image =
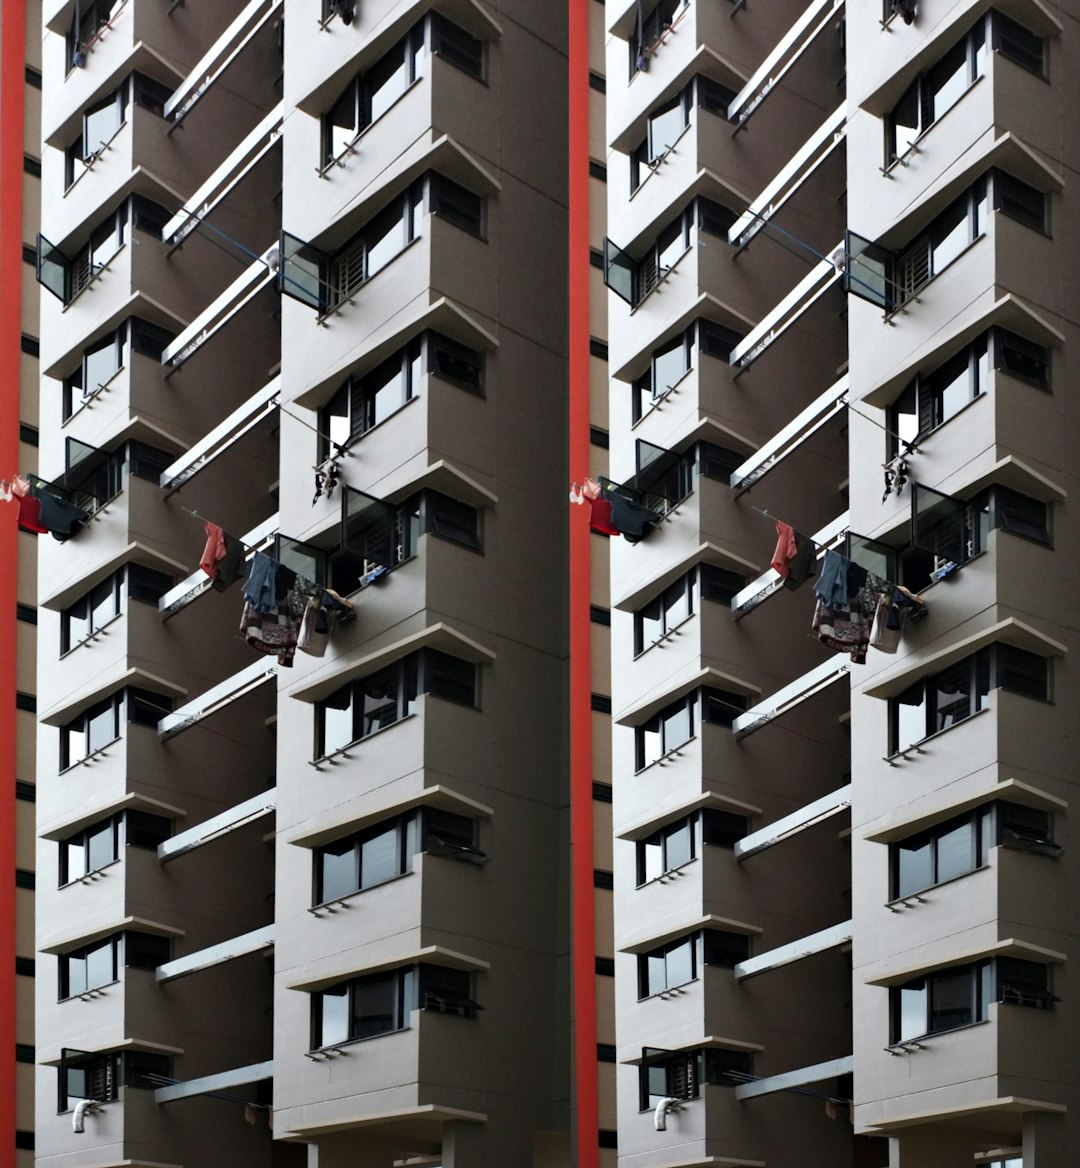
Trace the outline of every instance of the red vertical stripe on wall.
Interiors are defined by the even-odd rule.
[[[569,538],[570,762],[573,923],[573,973],[577,1168],[595,1168],[598,1164],[598,1099],[596,1045],[595,918],[593,875],[593,841],[590,583],[590,535],[586,516],[577,507],[571,509]],[[581,481],[589,471],[589,284],[589,0],[569,0],[568,88],[569,312],[569,465],[571,477]]]
[[[11,474],[18,465],[22,257],[22,212],[25,43],[25,8],[23,0],[4,0],[0,17],[0,269],[4,274],[0,306],[0,478]],[[13,504],[0,504],[0,1168],[9,1168],[15,1164],[15,793],[16,627],[18,535]]]

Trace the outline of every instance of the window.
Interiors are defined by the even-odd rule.
[[[36,963],[34,958],[29,958],[16,956],[15,961],[15,971],[18,976],[36,977]]]
[[[62,1112],[70,1111],[78,1101],[87,1099],[105,1103],[117,1100],[119,1086],[149,1089],[160,1086],[172,1078],[172,1061],[168,1055],[128,1049],[123,1052],[86,1052],[65,1047],[61,1053],[58,1086],[58,1109]]]
[[[892,752],[901,752],[926,737],[957,725],[985,707],[991,688],[1004,688],[1024,696],[1047,700],[1049,685],[1049,660],[1013,646],[1000,644],[985,648],[940,672],[921,679],[891,701]]]
[[[701,564],[698,569],[702,599],[729,606],[735,595],[746,586],[746,578],[740,574],[708,564]]]
[[[76,996],[116,981],[118,976],[117,965],[120,936],[116,935],[60,956],[60,1000]]]
[[[34,871],[26,869],[16,868],[15,873],[15,887],[33,891],[36,887],[36,875]]]
[[[315,856],[315,905],[322,904],[339,899],[393,878],[411,870],[411,856],[417,849],[418,822],[416,814],[408,813],[317,849]]]
[[[171,699],[159,694],[133,687],[129,687],[94,705],[61,728],[61,770],[65,770],[119,738],[122,716],[129,722],[155,728],[161,717],[172,709]]]
[[[1048,504],[1002,486],[997,486],[988,493],[991,526],[1047,546],[1053,545],[1049,528]]]
[[[909,383],[888,412],[888,424],[890,431],[890,454],[897,454],[902,444],[916,442],[947,421],[988,388],[990,368],[1001,371],[1042,388],[1049,388],[1049,350],[1002,328],[993,327],[937,369],[928,374],[918,376]]]
[[[971,1025],[987,1019],[990,1001],[1034,1007],[1051,1010],[1058,998],[1050,992],[1048,966],[1015,958],[997,958],[938,971],[913,980],[891,990],[892,1018],[892,1041],[898,1043]]]
[[[589,71],[589,84],[591,89],[602,94],[606,94],[606,79],[603,75],[591,70]]]
[[[599,976],[615,977],[614,958],[598,957],[597,956],[594,961],[594,967],[595,973]]]
[[[81,406],[95,397],[123,366],[127,331],[123,325],[84,351],[79,366],[63,383],[62,415],[66,422]]]
[[[323,120],[322,147],[322,164],[330,164],[344,152],[364,130],[384,114],[421,75],[424,47],[423,24],[413,29],[365,72],[352,80]]]
[[[61,886],[80,879],[89,873],[102,869],[118,859],[121,816],[112,816],[105,820],[82,830],[60,842],[59,882]]]
[[[630,65],[630,76],[632,80],[638,71],[647,71],[649,66],[649,57],[656,51],[663,36],[688,6],[689,0],[662,0],[651,9],[644,13],[639,7],[637,23],[629,41]]]
[[[111,816],[78,832],[59,842],[59,881],[61,886],[77,880],[114,862],[119,858],[121,845],[136,846],[154,849],[172,835],[172,825],[169,819],[153,814],[131,810]]]
[[[651,718],[635,730],[636,740],[636,770],[640,771],[682,746],[694,736],[694,695],[688,695]]]
[[[729,969],[749,957],[749,938],[744,934],[705,929],[638,956],[638,989],[639,999],[650,997],[684,985],[697,979],[701,965],[714,965]]]
[[[483,43],[440,14],[432,12],[430,17],[431,23],[431,42],[432,52],[438,55],[463,72],[479,80],[484,80],[484,48]]]
[[[639,654],[656,644],[694,613],[693,601],[695,580],[695,574],[692,570],[666,589],[634,614],[634,654]]]
[[[478,551],[481,547],[478,509],[434,491],[426,491],[422,500],[422,529],[426,532]]]
[[[665,827],[651,836],[637,843],[637,885],[641,886],[690,862],[696,855],[696,816],[689,816]]]
[[[21,622],[33,625],[38,625],[37,609],[35,607],[17,602],[16,609],[17,620]]]
[[[735,91],[703,75],[698,75],[695,80],[697,100],[697,104],[703,109],[726,120],[728,119],[728,110],[737,95]]]
[[[470,974],[465,971],[424,964],[419,964],[355,979],[312,995],[312,1049],[316,1050],[400,1030],[407,1026],[407,1015],[414,1008],[474,1018],[479,1007],[472,997]]]
[[[693,96],[692,84],[676,97],[656,108],[648,116],[646,138],[631,154],[631,190],[635,190],[668,152],[690,123],[690,113]]]
[[[127,593],[130,598],[141,602],[155,605],[174,585],[174,578],[167,574],[136,564],[129,564],[124,571],[127,581]]]
[[[82,644],[120,614],[120,600],[122,573],[114,573],[66,609],[61,616],[61,654],[65,653]]]
[[[701,812],[702,838],[704,844],[732,849],[737,842],[749,834],[750,822],[746,816],[714,809],[706,809]]]
[[[668,944],[638,957],[639,999],[644,999],[686,984],[696,979],[698,962],[698,934]]]
[[[67,73],[73,68],[85,65],[87,51],[110,21],[113,11],[121,0],[89,0],[89,2],[75,5],[70,29],[67,35]]]
[[[171,217],[168,211],[147,199],[133,195],[108,215],[90,234],[89,241],[71,257],[39,234],[37,238],[36,261],[36,275],[39,283],[65,304],[70,303],[90,284],[119,251],[126,241],[129,226],[147,232],[160,240],[162,226]]]
[[[77,139],[65,152],[65,186],[70,187],[81,174],[86,166],[93,162],[126,121],[129,82],[125,81],[109,96],[87,108],[83,116],[82,131]]]
[[[1000,846],[1055,858],[1063,849],[1052,840],[1052,817],[1048,811],[1005,801],[996,801],[932,827],[895,844],[891,847],[892,897],[898,900],[986,865],[989,847]]]
[[[991,11],[992,46],[1004,56],[1035,75],[1042,77],[1046,77],[1045,42],[1012,19],[997,11]]]
[[[324,757],[395,723],[413,712],[417,695],[425,693],[461,704],[476,706],[476,666],[431,648],[413,654],[370,676],[348,684],[317,706],[318,757]]]
[[[592,787],[592,794],[593,800],[600,803],[611,804],[613,798],[610,784],[593,782]]]
[[[981,19],[941,60],[925,73],[918,76],[886,119],[886,163],[891,163],[905,153],[910,145],[961,98],[974,81],[985,73],[987,56],[985,18]]]
[[[753,1075],[753,1057],[750,1052],[715,1048],[692,1051],[672,1051],[653,1048],[643,1048],[639,1072],[640,1106],[642,1110],[652,1110],[664,1098],[687,1100],[699,1098],[701,1084],[731,1086]]]
[[[359,377],[349,377],[319,414],[323,456],[328,457],[332,450],[348,446],[410,401],[419,393],[422,370],[482,396],[484,387],[484,355],[433,331],[428,331],[406,345],[371,372]]]
[[[1045,234],[1048,234],[1047,213],[1047,196],[1042,192],[1003,171],[994,171],[993,176],[993,205],[995,210],[999,211],[1027,227]]]
[[[991,841],[992,808],[984,807],[934,826],[894,845],[892,849],[892,898],[900,899],[983,867],[987,862],[987,854]]]
[[[281,234],[278,278],[280,291],[325,314],[335,310],[355,295],[363,285],[396,258],[419,235],[419,222],[426,191],[429,212],[448,219],[463,229],[479,235],[484,201],[450,180],[432,172],[417,181],[379,213],[339,250],[331,254],[285,232]]]
[[[649,369],[632,383],[632,420],[636,423],[682,379],[692,367],[693,363],[696,329],[693,325],[683,333],[653,352]]]

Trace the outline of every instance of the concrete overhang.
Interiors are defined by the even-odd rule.
[[[454,1122],[471,1122],[484,1123],[488,1119],[487,1114],[431,1104],[380,1112],[370,1112],[332,1120],[296,1124],[285,1129],[290,1136],[317,1136],[353,1130],[410,1128],[419,1123],[441,1128],[444,1124]]]
[[[991,644],[1000,643],[1008,644],[1043,657],[1062,656],[1068,651],[1066,646],[1015,617],[1009,617],[936,651],[922,654],[881,677],[862,692],[867,696],[882,698],[894,697],[925,676],[939,671]]]
[[[631,934],[616,946],[619,953],[641,954],[703,929],[716,929],[727,932],[734,932],[749,935],[760,935],[763,931],[762,927],[713,914],[704,914],[677,924],[668,923],[668,927],[658,929],[655,925],[651,929]]]
[[[80,809],[75,813],[69,812],[61,819],[45,825],[39,825],[38,834],[41,839],[61,840],[88,826],[115,814],[130,810],[144,812],[175,820],[185,818],[187,814],[184,809],[136,792],[129,792],[121,796]]]
[[[615,832],[615,838],[635,841],[645,839],[667,824],[700,809],[710,809],[748,816],[762,815],[762,808],[710,791],[706,791],[672,806],[668,806],[644,819],[640,819]]]
[[[635,727],[640,725],[669,705],[702,686],[712,686],[750,696],[761,694],[760,687],[714,668],[707,667],[697,671],[673,685],[670,678],[666,679],[662,692],[652,691],[651,695],[630,708],[620,712],[614,720],[617,725]]]
[[[353,963],[313,977],[286,983],[286,988],[303,992],[316,992],[358,976],[365,976],[420,963],[433,964],[473,972],[485,972],[491,968],[490,962],[467,955],[439,945],[429,945],[408,950],[367,963],[361,959]]]
[[[1043,964],[1063,963],[1067,961],[1067,954],[1013,938],[1008,938],[995,943],[897,967],[863,980],[866,985],[889,987],[899,986],[919,976],[988,958],[999,957],[1015,957]]]
[[[746,559],[717,544],[706,541],[683,555],[646,583],[627,593],[621,595],[613,602],[612,607],[621,611],[630,612],[636,611],[662,592],[671,584],[697,565],[703,563],[733,571],[745,575],[757,575],[763,570],[762,565]]]
[[[187,575],[191,565],[182,563],[138,541],[133,541],[118,550],[110,548],[109,555],[73,579],[66,582],[44,596],[39,602],[40,607],[53,611],[61,612],[125,564],[134,563],[170,575]]]
[[[1052,812],[1068,810],[1066,801],[1021,781],[1011,778],[1000,782],[990,782],[964,794],[961,798],[928,806],[923,801],[919,809],[888,818],[884,823],[863,834],[862,838],[870,842],[887,844],[907,837],[991,801],[1002,800]]]
[[[360,830],[368,825],[418,807],[431,807],[469,818],[488,818],[494,815],[493,809],[442,785],[435,785],[403,798],[382,801],[368,806],[359,814],[353,809],[337,808],[308,822],[307,826],[285,838],[286,843],[306,848],[317,848],[347,833]]]
[[[137,667],[120,668],[120,672],[96,678],[92,689],[66,699],[59,705],[47,710],[38,718],[41,724],[59,727],[69,722],[90,707],[130,685],[168,697],[181,698],[187,695],[187,689]]]
[[[400,639],[358,658],[351,658],[348,665],[329,674],[322,674],[314,680],[307,679],[284,691],[285,695],[302,701],[313,702],[322,700],[347,683],[373,673],[422,648],[434,648],[475,664],[489,663],[495,660],[495,652],[443,622],[439,622],[416,633]]]
[[[177,938],[185,936],[185,930],[137,916],[130,915],[111,919],[107,925],[98,926],[89,931],[82,931],[74,934],[70,933],[52,938],[46,936],[38,947],[39,952],[57,955],[84,946],[125,930],[131,930],[160,936]]]

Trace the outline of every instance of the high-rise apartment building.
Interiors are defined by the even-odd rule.
[[[619,494],[660,514],[639,544],[611,541],[615,922],[620,1161],[637,1165],[1068,1165],[1076,1160],[1076,1081],[1068,971],[1075,950],[1068,808],[1072,784],[1069,580],[1075,558],[1066,498],[1077,455],[1070,397],[1070,174],[1078,159],[1070,62],[1077,35],[1075,6],[904,1],[607,4],[608,237],[611,473]],[[774,520],[792,526],[820,562],[819,586],[782,587]],[[921,599],[903,630],[887,625],[900,586]]]
[[[4,302],[5,445],[34,502],[9,502],[9,644],[4,685],[11,728],[7,883],[23,885],[14,947],[16,1059],[36,1061],[36,1125],[18,1062],[17,1154],[84,1168],[226,1165],[320,1168],[612,1167],[1068,1168],[1079,1151],[1068,963],[1074,952],[1068,822],[1071,767],[1068,477],[1075,462],[1069,401],[1069,178],[1078,156],[1070,74],[1076,5],[962,0],[574,0],[47,0],[5,7],[0,26],[3,256],[22,246],[22,303]],[[25,1001],[33,951],[24,922],[37,866],[36,1035]],[[565,506],[568,480],[597,479],[601,505]],[[37,856],[27,847],[36,769]]]
[[[44,1164],[565,1164],[570,1140],[565,643],[566,12],[544,4],[182,3],[59,0],[42,6],[43,196],[36,258],[42,291],[41,476],[32,483],[48,533],[40,536],[39,922],[37,1152]],[[233,552],[265,585],[246,608]],[[537,118],[536,95],[553,95],[550,116]]]

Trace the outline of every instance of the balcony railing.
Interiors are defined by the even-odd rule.
[[[284,0],[251,0],[192,69],[188,76],[165,103],[164,111],[175,127],[181,122],[266,24],[274,12],[282,7]]]
[[[156,969],[155,976],[159,983],[171,981],[249,954],[265,951],[274,947],[275,926],[271,924],[243,935],[230,938],[225,941],[163,964]]]
[[[735,718],[732,724],[732,730],[736,738],[745,737],[837,681],[849,672],[851,658],[849,653],[837,653]]]
[[[735,842],[734,854],[737,860],[743,860],[759,853],[790,837],[850,808],[854,789],[850,783],[785,816]]]
[[[164,741],[182,732],[232,703],[276,676],[278,666],[267,659],[257,659],[233,675],[173,712],[168,714],[158,722],[159,738]]]
[[[157,851],[159,861],[165,863],[194,850],[226,834],[275,811],[277,800],[276,788],[272,788],[260,794],[169,838],[159,845]]]
[[[745,960],[735,965],[734,972],[736,979],[740,981],[787,965],[825,951],[836,948],[851,941],[853,934],[853,920],[847,920]]]
[[[741,128],[757,110],[765,99],[814,41],[819,33],[831,22],[836,12],[843,6],[844,0],[814,0],[769,54],[729,105],[727,117]]]
[[[733,489],[744,490],[755,484],[798,448],[838,413],[845,409],[849,380],[845,374],[764,444],[756,453],[740,465],[731,475],[730,484]]]

